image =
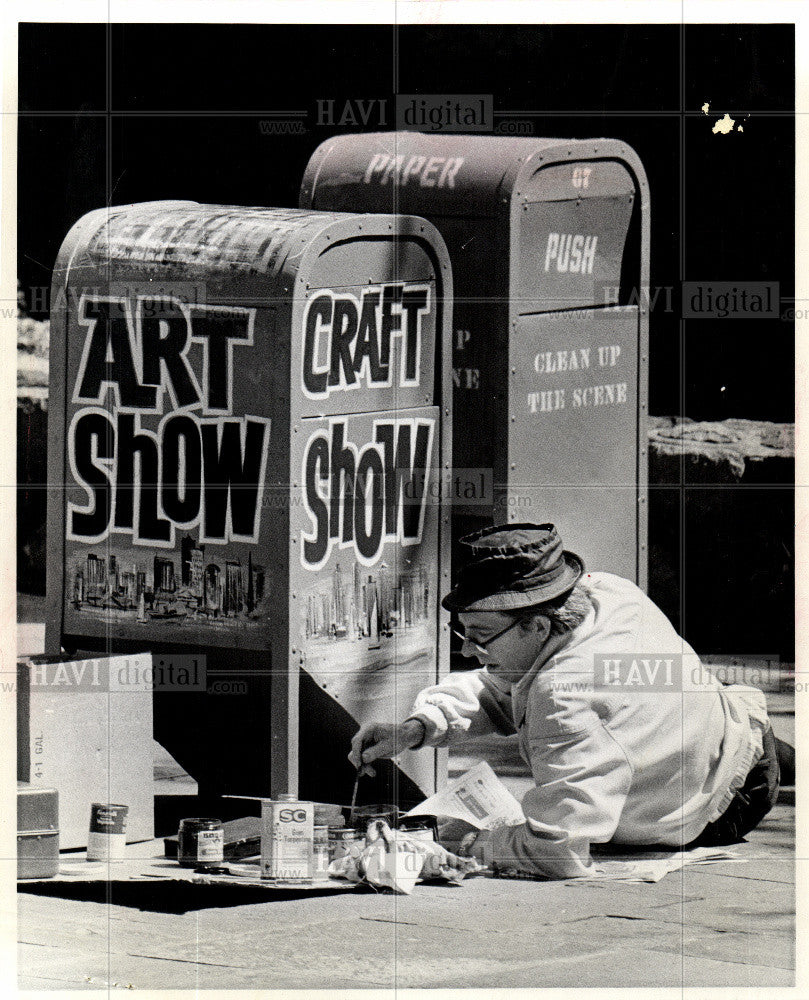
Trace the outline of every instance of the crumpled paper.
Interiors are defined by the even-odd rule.
[[[369,824],[366,839],[366,846],[332,862],[328,870],[331,876],[344,878],[354,882],[365,882],[379,888],[388,888],[399,894],[410,894],[418,880],[440,879],[459,884],[466,875],[482,871],[483,867],[473,858],[462,858],[450,853],[438,843],[415,839],[405,831],[393,831],[385,821],[376,820]]]
[[[648,882],[653,883],[661,881],[666,875],[686,867],[733,862],[742,863],[746,860],[731,851],[720,848],[703,847],[684,851],[673,849],[669,851],[643,852],[634,852],[630,859],[624,856],[608,857],[600,855],[593,857],[592,871],[585,875],[569,877],[563,880],[570,883],[602,882],[606,881],[628,883]],[[514,868],[498,867],[496,875],[501,878],[548,880],[548,876],[534,875]]]
[[[733,852],[720,848],[702,847],[684,851],[658,852],[650,852],[634,860],[596,860],[595,873],[590,877],[594,880],[607,880],[627,882],[659,882],[668,874],[686,867],[732,862],[743,862],[743,859]]]

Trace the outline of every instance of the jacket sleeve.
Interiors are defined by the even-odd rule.
[[[524,796],[522,803],[526,821],[520,825],[495,829],[488,847],[495,868],[510,868],[556,879],[592,874],[594,870],[590,856],[590,843],[606,843],[611,839],[618,825],[632,778],[632,769],[623,752],[605,727],[596,719],[594,726],[580,732],[530,740],[531,764],[536,786]]]
[[[515,732],[510,708],[511,698],[505,691],[500,690],[484,668],[477,670],[451,673],[439,684],[428,687],[418,694],[409,717],[420,720],[425,728],[425,737],[422,746],[448,746],[461,742],[467,737],[493,733],[509,734]]]

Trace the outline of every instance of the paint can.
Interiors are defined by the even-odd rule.
[[[347,827],[329,827],[328,830],[330,860],[335,861],[352,853],[352,848],[362,847],[362,843],[358,831],[355,829]]]
[[[292,794],[280,794],[277,800],[262,799],[261,860],[261,877],[286,882],[308,882],[312,880],[313,866],[314,812],[314,803],[310,801],[300,801]]]
[[[126,826],[129,807],[123,804],[91,803],[91,811],[87,847],[87,861],[112,861],[123,860],[126,843]]]
[[[220,866],[224,859],[224,831],[222,822],[215,818],[192,817],[181,819],[178,834],[178,863],[183,867],[202,869]]]
[[[410,817],[401,817],[397,828],[413,839],[434,842],[438,842],[438,828],[437,817],[433,815],[418,815]]]

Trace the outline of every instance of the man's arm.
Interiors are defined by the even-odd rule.
[[[377,759],[392,757],[406,749],[415,749],[421,746],[444,746],[461,741],[466,737],[492,732],[513,732],[508,706],[509,698],[494,685],[484,669],[451,673],[441,683],[422,690],[416,698],[411,715],[400,724],[373,723],[363,726],[353,739],[349,760],[358,768]]]
[[[419,720],[425,728],[424,746],[448,746],[461,742],[468,737],[494,733],[509,734],[514,732],[510,695],[504,690],[499,689],[485,668],[470,671],[450,673],[442,682],[422,690],[417,696],[409,718]]]
[[[521,800],[526,822],[518,826],[498,828],[482,848],[483,858],[496,867],[516,869],[553,878],[565,878],[592,873],[590,844],[609,842],[618,826],[632,778],[632,770],[623,752],[603,725],[598,722],[591,729],[575,734],[530,741],[531,763],[536,786]]]

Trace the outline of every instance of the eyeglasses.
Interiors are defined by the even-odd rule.
[[[484,641],[479,642],[471,639],[456,629],[452,628],[449,630],[464,642],[472,646],[479,652],[488,656],[488,646],[518,624],[520,619],[516,619],[507,626]]]

